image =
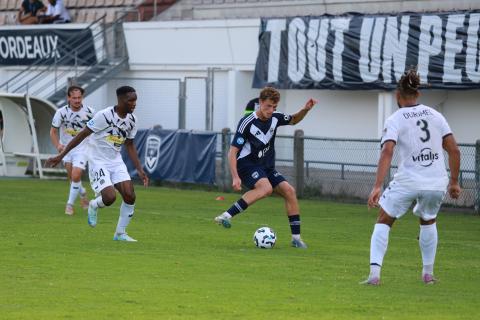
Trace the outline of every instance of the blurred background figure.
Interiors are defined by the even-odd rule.
[[[17,23],[28,25],[29,24],[37,24],[39,21],[36,15],[46,9],[45,5],[39,0],[24,0],[22,3],[17,15]]]

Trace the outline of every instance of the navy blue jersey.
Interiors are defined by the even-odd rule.
[[[231,145],[240,149],[237,158],[237,167],[240,168],[252,166],[260,166],[266,168],[274,168],[275,162],[275,156],[274,143],[277,127],[290,124],[292,116],[277,112],[273,113],[272,118],[266,121],[260,120],[255,111],[251,114],[243,117],[240,121]]]

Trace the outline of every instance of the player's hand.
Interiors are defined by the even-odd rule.
[[[143,182],[144,187],[147,187],[149,183],[149,179],[148,177],[143,170],[139,170],[138,173],[139,176]]]
[[[241,180],[238,176],[237,178],[233,178],[232,183],[232,187],[234,190],[235,191],[241,191]]]
[[[379,206],[378,202],[381,194],[381,188],[379,187],[374,187],[371,192],[369,196],[367,204],[369,209],[378,207]]]
[[[312,109],[314,105],[315,106],[316,105],[318,101],[312,98],[310,98],[307,102],[304,107],[304,109],[308,111]]]
[[[56,156],[52,157],[51,157],[47,159],[46,163],[46,167],[54,167],[58,165],[62,159],[62,158],[64,158],[59,155]]]
[[[64,150],[65,146],[62,144],[58,144],[56,147],[56,148],[58,152],[59,153],[60,153]]]
[[[459,199],[458,198],[461,192],[461,188],[457,182],[454,183],[450,182],[448,189],[449,194],[451,198],[455,199]]]

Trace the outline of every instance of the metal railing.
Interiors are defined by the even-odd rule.
[[[0,85],[0,89],[13,93],[25,93],[49,99],[55,103],[64,100],[66,87],[93,68],[97,67],[95,74],[100,77],[104,73],[119,64],[123,63],[128,59],[125,41],[123,35],[122,22],[128,13],[124,12],[113,23],[106,25],[104,15],[91,23],[81,32],[91,33],[93,41],[93,51],[91,42],[83,42],[78,32],[64,41],[59,40],[56,50],[62,50],[65,54],[59,58],[53,53],[53,62],[50,56],[38,60],[27,68],[21,71]],[[75,61],[73,65],[68,65],[71,61]]]

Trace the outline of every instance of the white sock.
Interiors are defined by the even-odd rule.
[[[80,193],[81,197],[84,197],[86,194],[86,190],[81,183],[80,181]]]
[[[103,201],[101,196],[100,196],[96,198],[91,200],[90,203],[90,205],[94,208],[102,208],[106,206],[103,202]]]
[[[122,203],[120,209],[120,214],[116,229],[116,233],[118,234],[122,234],[126,233],[126,228],[129,224],[133,216],[134,212],[134,205],[130,205],[123,202]]]
[[[230,219],[233,217],[227,212],[222,213],[220,216],[223,218]]]
[[[381,224],[377,223],[374,228],[371,239],[370,258],[370,277],[375,277],[380,278],[381,267],[383,263],[383,259],[387,250],[388,242],[390,227],[385,224]]]
[[[433,267],[435,260],[436,251],[438,240],[438,235],[436,225],[436,223],[429,225],[420,225],[420,229],[419,242],[420,247],[422,256],[423,266],[422,274],[433,274]]]
[[[301,238],[300,234],[292,234],[292,240],[300,240]]]
[[[73,206],[78,195],[79,194],[81,182],[71,182],[69,197],[67,203],[68,204]]]

